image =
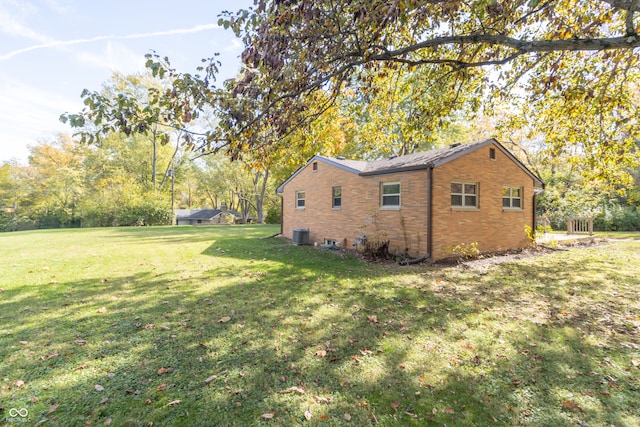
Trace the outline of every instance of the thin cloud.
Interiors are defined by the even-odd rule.
[[[223,28],[216,24],[206,24],[184,29],[175,29],[164,31],[124,35],[120,36],[112,35],[62,41],[54,40],[20,49],[15,50],[0,56],[0,61],[8,60],[16,56],[33,50],[51,48],[89,43],[106,40],[125,39],[136,39],[157,37],[195,33],[210,30]]]

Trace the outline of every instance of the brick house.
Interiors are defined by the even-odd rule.
[[[331,243],[350,248],[365,238],[369,240],[389,240],[390,250],[394,253],[436,260],[452,256],[454,246],[477,244],[479,252],[487,252],[523,248],[531,245],[524,226],[534,227],[536,187],[543,187],[542,182],[494,138],[470,144],[454,144],[446,148],[370,162],[333,158],[316,155],[277,188],[277,193],[282,197],[282,235],[291,239],[295,230],[308,229],[310,243]]]

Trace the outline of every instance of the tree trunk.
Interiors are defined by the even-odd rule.
[[[156,143],[157,130],[154,129],[152,133],[152,141],[151,139],[152,145],[152,180],[153,190],[156,191],[157,189],[156,177],[157,163],[157,141]]]
[[[257,221],[260,225],[264,223],[264,198],[265,196],[267,183],[269,175],[269,171],[268,169],[263,172],[257,172],[254,181],[256,192],[255,197],[256,205],[257,217]]]

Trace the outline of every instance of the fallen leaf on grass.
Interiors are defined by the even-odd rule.
[[[366,317],[369,321],[370,322],[376,324],[378,323],[378,320],[376,315],[370,315]]]
[[[327,398],[318,396],[315,396],[314,398],[317,403],[328,404],[330,404],[332,400],[331,398]]]
[[[265,413],[260,416],[261,419],[268,420],[273,419],[275,415],[275,412],[271,412],[269,413]]]
[[[163,383],[158,386],[157,386],[156,390],[158,391],[162,391],[166,390],[168,384],[167,383]]]
[[[51,405],[47,413],[47,415],[52,413],[57,410],[58,406],[58,404],[53,404],[55,405]]]
[[[449,407],[445,407],[447,408],[444,408],[443,412],[447,414],[451,414],[449,415],[455,414],[455,410]]]
[[[77,339],[79,340],[75,340],[75,343],[79,345],[86,345],[87,343],[87,341],[82,339]]]
[[[149,329],[153,329],[155,328],[155,324],[149,324],[145,325],[144,329],[151,330]]]
[[[393,401],[390,405],[393,410],[396,411],[397,411],[400,405],[400,402],[398,401],[394,402]]]
[[[109,398],[108,398],[104,397],[106,398],[101,399],[99,403],[99,404],[103,405],[101,404],[106,404],[108,402]]]
[[[223,316],[225,317],[220,318],[218,322],[221,323],[225,323],[230,321],[231,319],[231,317],[227,316]]]
[[[24,385],[24,381],[22,380],[17,380],[12,383],[12,384],[17,387],[20,387]]]
[[[205,378],[205,383],[207,383],[207,384],[214,380],[219,376],[217,375],[213,375],[211,376],[206,379]]]
[[[308,408],[304,413],[304,415],[305,419],[309,421],[310,420],[312,419],[312,414]]]
[[[631,362],[634,367],[640,367],[640,359],[631,359]]]
[[[19,344],[23,345],[27,345],[28,343],[28,341],[19,341]]]
[[[35,424],[34,423],[34,427],[39,427],[49,421],[49,420],[45,418],[46,419],[43,419],[39,421]]]
[[[99,391],[104,391],[104,387],[98,384],[99,385],[95,385],[94,388],[95,390],[101,392]]]
[[[105,420],[104,425],[107,426],[111,425],[112,421],[112,420],[113,419],[109,418]]]
[[[293,393],[305,394],[305,391],[302,389],[296,386],[292,386],[284,390],[279,391],[278,393],[282,394]]]
[[[315,352],[315,356],[326,357],[327,353],[326,350],[322,349],[321,349]]]
[[[347,421],[350,421],[352,417],[351,416],[349,413],[345,413],[343,416],[343,419]]]
[[[173,371],[173,368],[160,368],[157,372],[158,375],[163,375],[169,373]]]
[[[174,400],[168,403],[166,406],[175,406],[181,403],[181,400],[179,399],[175,399],[177,400]]]
[[[105,307],[101,307],[101,308],[97,310],[97,314],[98,313],[102,314],[107,313],[107,308]]]
[[[164,330],[168,331],[172,329],[168,326],[162,325],[164,326],[159,327],[163,330]]]
[[[569,401],[564,401],[562,404],[563,408],[568,409],[575,412],[582,412],[582,408],[580,408],[578,404],[571,400],[567,400]]]
[[[59,354],[58,352],[55,352],[43,357],[40,358],[43,360],[48,360],[56,357],[60,355]]]

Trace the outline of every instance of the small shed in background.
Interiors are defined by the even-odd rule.
[[[193,210],[180,209],[176,210],[176,225],[209,225],[232,224],[242,221],[242,215],[234,211],[228,210],[223,207],[222,209],[191,209]]]

